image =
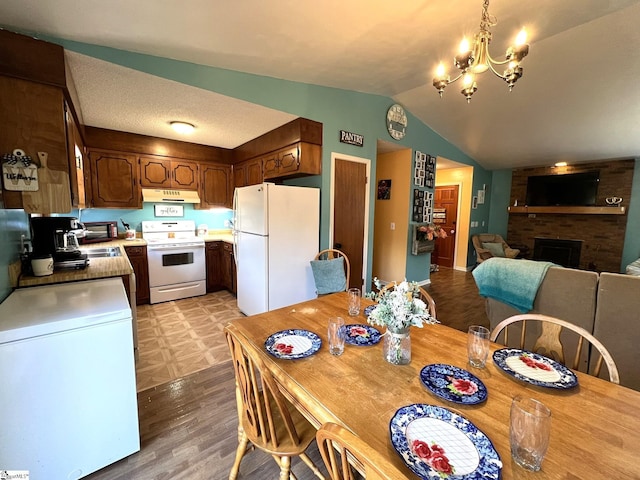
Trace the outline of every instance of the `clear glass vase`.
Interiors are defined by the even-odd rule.
[[[394,330],[388,328],[383,337],[383,356],[387,362],[397,365],[405,365],[410,363],[411,359],[411,341],[409,328]]]

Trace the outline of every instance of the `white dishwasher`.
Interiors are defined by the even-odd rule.
[[[131,309],[120,277],[19,289],[10,294],[0,306],[0,470],[29,471],[31,479],[78,479],[140,450]]]

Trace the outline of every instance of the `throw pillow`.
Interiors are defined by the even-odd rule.
[[[505,254],[504,249],[502,243],[488,243],[490,242],[484,243],[483,241],[482,246],[483,248],[489,250],[493,256],[498,257],[505,257]]]
[[[346,277],[344,269],[344,260],[341,256],[337,258],[326,260],[314,260],[310,262],[317,291],[318,295],[338,292],[346,290]]]

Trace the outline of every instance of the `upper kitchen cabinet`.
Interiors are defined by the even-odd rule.
[[[198,163],[185,160],[146,156],[140,156],[140,174],[141,186],[144,188],[163,188],[185,190],[197,190],[199,182],[199,167]]]
[[[232,171],[230,165],[210,164],[201,164],[200,168],[201,172],[201,186],[199,195],[201,202],[196,208],[204,209],[218,207],[232,208]]]
[[[92,206],[98,208],[142,208],[142,199],[137,158],[135,155],[111,151],[105,151],[93,149],[89,149],[90,169],[92,173]]]
[[[86,208],[90,206],[89,201],[91,197],[91,178],[85,150],[84,143],[77,124],[66,102],[65,103],[66,133],[67,141],[67,147],[72,205],[76,208]]]
[[[263,175],[265,180],[297,176],[321,174],[321,146],[302,142],[299,143],[279,150],[268,155],[263,158],[264,171]]]
[[[71,192],[69,176],[70,168],[67,144],[67,118],[64,104],[69,103],[71,112],[76,113],[71,104],[71,96],[67,85],[70,81],[65,68],[64,49],[60,46],[0,29],[0,116],[2,123],[0,130],[0,155],[10,154],[16,149],[22,149],[38,168],[38,191],[20,191],[23,186],[11,185],[11,189],[3,189],[4,208],[21,208],[30,213],[68,213],[72,207]],[[22,168],[21,163],[16,168]]]
[[[260,183],[264,180],[275,180],[300,176],[321,174],[322,124],[308,119],[298,118],[238,147],[234,151],[235,162],[233,167],[239,166],[245,169],[245,184],[250,184],[249,179],[249,165],[254,162],[254,175],[253,180],[258,180],[258,167],[260,172],[259,180],[254,183]],[[242,178],[239,173],[234,179],[238,182]]]
[[[233,165],[233,173],[234,187],[236,188],[251,185],[259,184],[263,182],[263,158],[256,158]]]

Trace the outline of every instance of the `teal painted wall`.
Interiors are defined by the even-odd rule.
[[[19,260],[21,251],[21,235],[29,236],[29,228],[28,217],[23,210],[8,210],[0,208],[0,302],[6,298],[11,293],[12,289],[9,277],[9,265]]]
[[[640,158],[635,158],[635,164],[632,191],[632,195],[629,204],[629,208],[627,214],[627,224],[620,272],[625,272],[626,266],[630,263],[640,258]]]
[[[508,228],[508,215],[507,210],[510,200],[512,173],[512,169],[505,169],[501,170],[496,170],[492,172],[491,196],[489,222],[488,228],[485,232],[494,232],[501,235],[506,239]]]
[[[119,219],[122,219],[139,233],[141,233],[141,221],[146,220],[193,220],[197,226],[201,224],[206,224],[210,230],[229,229],[224,223],[232,218],[232,211],[228,209],[196,210],[193,205],[189,204],[183,205],[185,214],[181,217],[155,217],[154,208],[154,204],[144,203],[142,209],[83,209],[80,213],[78,210],[74,210],[68,215],[76,217],[85,222],[98,221],[118,221],[118,227],[119,233],[124,233],[124,228]]]

